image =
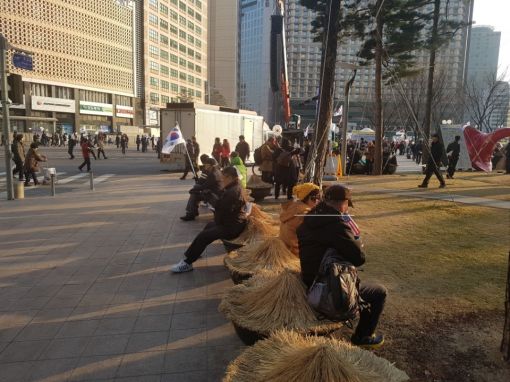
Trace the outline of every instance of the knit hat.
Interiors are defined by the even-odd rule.
[[[299,184],[294,187],[293,190],[293,194],[296,195],[299,200],[304,200],[312,191],[316,190],[320,190],[319,186],[313,183],[302,183],[304,184]]]

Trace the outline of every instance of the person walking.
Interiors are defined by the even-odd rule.
[[[215,207],[214,216],[214,221],[207,224],[203,230],[198,234],[184,254],[184,259],[170,268],[173,273],[189,272],[193,270],[193,264],[201,255],[208,245],[216,240],[221,239],[231,240],[237,237],[242,233],[246,226],[247,218],[245,211],[246,202],[243,195],[243,191],[238,178],[238,172],[234,167],[228,166],[222,170],[222,182],[225,187],[222,195]]]
[[[187,155],[185,155],[185,169],[183,174],[180,179],[181,180],[185,180],[187,176],[190,171],[195,175],[198,168],[198,166],[197,162],[198,156],[195,151],[195,147],[193,144],[191,139],[187,139],[186,144]]]
[[[243,162],[245,164],[247,159],[249,159],[250,153],[250,148],[249,144],[245,141],[245,137],[242,135],[239,136],[239,141],[236,146],[235,148],[235,152],[237,152],[239,157]]]
[[[293,197],[292,194],[293,188],[296,184],[298,179],[298,172],[296,164],[296,157],[299,153],[301,149],[294,149],[290,144],[289,139],[284,138],[281,144],[281,148],[276,148],[274,152],[274,163],[275,199],[279,199],[280,189],[287,194],[287,199],[292,201]]]
[[[99,160],[100,158],[102,153],[104,159],[108,159],[105,154],[104,148],[106,136],[104,134],[100,133],[99,137],[98,135],[97,145],[98,147],[97,152],[97,156]]]
[[[366,162],[366,171],[368,175],[371,175],[373,171],[373,168],[375,156],[375,146],[374,144],[371,140],[367,145],[365,154]]]
[[[273,158],[274,150],[277,148],[275,138],[271,136],[261,147],[260,151],[261,155],[262,163],[259,168],[262,173],[262,181],[273,185]]]
[[[87,167],[87,172],[90,172],[91,168],[90,157],[90,144],[88,140],[84,137],[82,137],[80,145],[81,146],[82,154],[84,160],[83,162],[78,168],[81,172],[85,164]]]
[[[30,178],[32,178],[35,186],[39,184],[36,173],[39,172],[39,162],[47,162],[47,157],[43,155],[39,154],[37,150],[39,145],[39,144],[34,142],[30,144],[30,148],[25,158],[24,168],[25,172],[25,179],[24,186],[30,186]]]
[[[448,145],[446,150],[448,159],[447,178],[449,179],[453,179],[456,170],[456,166],[458,162],[460,154],[460,146],[459,142],[461,138],[460,136],[455,136],[455,140]]]
[[[216,161],[216,162],[220,163],[221,161],[222,145],[219,137],[216,137],[215,140],[212,151],[212,156]]]
[[[222,167],[223,168],[228,166],[229,165],[230,155],[230,145],[228,140],[226,139],[223,140],[221,155],[220,153],[221,160],[220,167]]]
[[[444,150],[444,147],[439,140],[439,134],[432,134],[432,142],[430,148],[430,153],[426,168],[426,175],[422,183],[417,187],[423,188],[427,188],[430,179],[433,173],[435,174],[440,183],[439,188],[443,188],[447,186],[446,185],[443,177],[440,171],[440,167]]]
[[[19,173],[19,181],[23,181],[24,175],[25,150],[23,139],[23,134],[17,134],[12,144],[11,149],[13,156],[13,160],[16,166],[17,167],[13,170],[13,174]]]
[[[416,143],[415,150],[415,158],[416,164],[420,164],[422,159],[423,147],[423,140],[421,139]]]
[[[119,132],[116,136],[115,141],[116,147],[119,148],[120,144],[120,135]]]
[[[122,154],[126,155],[127,142],[127,138],[126,134],[122,134],[121,138],[120,139],[120,143],[122,151]]]
[[[140,150],[140,146],[141,142],[140,135],[137,135],[136,137],[135,144],[136,142],[136,146],[138,153]]]
[[[77,140],[75,136],[70,134],[69,136],[68,145],[68,153],[70,156],[69,160],[70,159],[74,159],[75,157],[73,153],[74,148],[77,142]]]

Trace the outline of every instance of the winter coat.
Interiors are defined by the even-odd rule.
[[[12,147],[13,159],[16,161],[21,161],[21,162],[25,161],[25,149],[24,145],[22,141],[17,140],[13,142]]]
[[[227,229],[238,232],[241,227],[246,224],[247,218],[244,210],[246,203],[243,194],[242,188],[239,182],[235,180],[235,182],[225,187],[223,193],[215,207],[214,218],[215,224],[227,227]]]
[[[235,158],[231,158],[230,164],[236,168],[241,176],[240,181],[241,184],[243,188],[246,188],[247,180],[247,169],[240,157],[233,157]]]
[[[202,172],[201,176],[196,184],[194,185],[193,190],[198,191],[203,191],[208,190],[213,193],[217,195],[221,193],[222,188],[221,173],[215,166],[207,171]]]
[[[222,151],[222,147],[221,143],[215,143],[213,146],[212,155],[214,159],[218,162],[220,161],[220,159]]]
[[[430,147],[431,156],[429,158],[428,162],[429,165],[433,165],[434,161],[438,166],[442,163],[442,159],[444,151],[444,147],[439,141],[437,142],[432,142],[431,146]]]
[[[245,141],[241,142],[240,142],[236,145],[235,150],[239,155],[244,164],[246,161],[247,158],[248,160],[250,153],[250,148],[249,144]]]
[[[39,168],[38,163],[41,162],[45,161],[45,158],[38,153],[35,149],[31,148],[30,148],[25,158],[24,167],[26,172],[38,172]]]
[[[266,143],[261,146],[261,153],[262,163],[259,167],[260,171],[267,172],[273,172],[273,156],[274,150],[269,146],[270,145]]]
[[[299,257],[299,248],[296,230],[304,221],[304,216],[295,216],[298,215],[302,215],[307,214],[311,208],[301,201],[291,201],[281,205],[282,210],[280,214],[280,230],[279,237],[286,245],[292,253]]]
[[[287,151],[281,148],[276,148],[273,154],[274,162],[273,170],[275,182],[284,185],[293,185],[297,183],[298,178],[298,174],[296,165],[296,161],[291,151]],[[278,159],[284,156],[286,157],[286,161],[288,165],[282,165],[282,161]],[[289,150],[293,150],[291,147]]]
[[[446,153],[452,152],[451,154],[451,158],[454,159],[458,159],[460,155],[460,144],[456,141],[452,142],[447,146]]]
[[[301,273],[304,283],[309,287],[313,282],[318,272],[324,254],[328,248],[332,248],[336,250],[341,257],[355,266],[361,266],[365,261],[365,255],[362,249],[360,240],[356,240],[353,232],[350,226],[343,220],[341,215],[337,210],[323,202],[321,202],[311,210],[297,230],[297,234],[299,245],[299,254],[301,266]]]

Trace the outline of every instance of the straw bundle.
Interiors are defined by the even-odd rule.
[[[378,357],[368,351],[353,347],[342,341],[322,337],[304,336],[294,332],[281,330],[276,332],[268,339],[259,342],[254,346],[247,349],[235,360],[228,367],[224,382],[260,382],[264,381],[281,382],[399,382],[408,381],[409,377],[386,360]]]
[[[287,247],[279,237],[272,237],[260,242],[255,242],[237,251],[231,252],[225,256],[224,263],[231,273],[237,279],[241,278],[245,279],[262,270],[268,270],[276,272],[280,272],[285,269],[289,269],[296,272],[300,272],[300,263],[293,253],[289,251]]]
[[[251,216],[256,219],[261,220],[271,225],[277,225],[280,223],[269,214],[265,212],[255,203],[254,204],[253,202],[250,216]]]
[[[250,215],[247,220],[247,224],[245,230],[235,239],[228,242],[239,245],[245,245],[263,238],[278,235],[278,227],[270,223],[265,220],[260,220],[255,217]]]
[[[220,312],[224,313],[233,323],[235,327],[250,331],[259,336],[255,339],[247,341],[253,343],[256,339],[267,336],[272,331],[284,328],[291,329],[305,333],[325,334],[341,328],[342,324],[324,320],[318,320],[314,312],[307,302],[305,288],[299,275],[289,270],[284,270],[278,274],[267,272],[254,275],[248,282],[234,286],[226,292],[219,307]],[[246,339],[237,331],[243,341]]]

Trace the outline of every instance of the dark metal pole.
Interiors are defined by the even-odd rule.
[[[11,150],[11,138],[10,125],[9,106],[7,76],[7,68],[6,57],[7,41],[5,37],[0,34],[0,77],[2,96],[1,98],[3,118],[3,128],[5,157],[7,200],[14,200],[13,177],[11,159],[12,155]]]

